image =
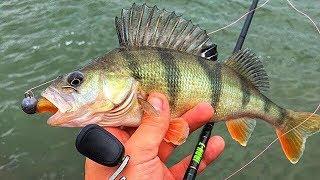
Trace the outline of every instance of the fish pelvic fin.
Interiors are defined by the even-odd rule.
[[[193,24],[190,20],[186,20],[179,15],[176,15],[175,12],[169,12],[164,9],[160,10],[157,6],[150,7],[145,4],[141,5],[136,5],[135,3],[128,9],[122,9],[120,17],[115,17],[115,24],[120,47],[125,49],[129,49],[145,47],[152,47],[165,48],[190,53],[211,60],[217,60],[217,55],[216,45],[212,43],[210,38],[205,31],[198,26]]]
[[[229,132],[232,138],[240,144],[240,145],[245,146],[246,146],[249,139],[255,127],[256,123],[256,121],[252,119],[240,118],[241,119],[230,120],[226,121],[226,125]]]
[[[319,115],[306,112],[295,112],[287,109],[287,114],[284,119],[284,124],[276,128],[276,133],[280,142],[283,151],[290,162],[294,164],[298,162],[302,155],[305,147],[305,143],[307,138],[313,134],[319,132],[320,128],[320,117]]]
[[[175,145],[179,145],[183,144],[186,140],[189,134],[189,126],[187,122],[182,118],[173,118],[175,119],[170,120],[169,127],[167,132],[164,138],[165,141],[171,143]],[[142,110],[146,113],[153,116],[159,116],[159,112],[147,101],[141,98],[138,98],[138,101],[141,106]]]
[[[268,90],[269,88],[269,83],[268,76],[265,70],[264,69],[262,62],[255,54],[248,49],[244,49],[246,50],[241,50],[234,54],[225,61],[225,64],[232,69],[237,72],[242,76],[244,80],[246,80],[253,85],[262,92]]]
[[[182,118],[175,118],[170,121],[169,127],[164,139],[167,142],[169,142],[175,145],[179,145],[183,144],[186,140],[189,134],[189,126],[187,122]]]

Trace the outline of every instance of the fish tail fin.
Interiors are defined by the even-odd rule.
[[[189,126],[187,122],[182,118],[175,118],[170,121],[169,127],[164,139],[166,142],[170,142],[175,145],[179,145],[183,144],[186,140],[189,134]]]
[[[281,145],[284,152],[289,161],[294,164],[298,162],[303,153],[307,137],[315,133],[319,132],[320,128],[320,116],[316,114],[312,113],[304,112],[295,112],[287,109],[287,115],[285,116],[283,124],[276,128],[276,133]]]

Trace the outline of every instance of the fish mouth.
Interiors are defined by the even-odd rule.
[[[65,123],[68,118],[64,117],[71,108],[72,110],[72,108],[71,104],[66,101],[59,93],[59,92],[54,89],[49,87],[41,94],[42,98],[39,98],[37,105],[37,109],[39,113],[46,112],[48,112],[54,114],[48,118],[47,122],[48,124],[54,126],[59,126],[64,123]]]
[[[92,114],[89,110],[88,112],[89,107],[88,106],[80,107],[76,111],[72,111],[72,101],[70,102],[65,99],[55,88],[48,87],[41,95],[43,97],[38,100],[38,104],[42,104],[42,108],[40,108],[39,113],[42,112],[49,112],[54,114],[47,120],[47,124],[52,126],[69,127],[80,127],[84,126],[84,122],[87,122],[94,123],[100,119],[96,118],[90,118]]]
[[[60,119],[62,117],[63,113],[58,109],[56,105],[54,105],[54,101],[50,101],[45,97],[40,97],[37,104],[37,113],[45,113],[47,112],[52,114],[47,121],[49,125],[52,125],[55,126],[59,124],[56,124],[57,119]]]
[[[37,113],[42,113],[47,112],[55,114],[58,110],[58,108],[50,101],[43,97],[42,97],[38,99],[36,110]]]
[[[58,110],[56,113],[55,113],[50,117],[49,118],[47,121],[47,125],[48,124],[52,126],[58,126],[62,124],[63,122],[58,121],[62,118],[63,114],[62,112]]]

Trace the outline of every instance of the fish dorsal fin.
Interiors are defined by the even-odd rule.
[[[267,91],[269,88],[269,83],[268,76],[265,70],[264,69],[263,65],[259,58],[253,53],[249,50],[247,49],[245,50],[241,50],[234,54],[229,58],[225,61],[225,64],[233,69],[237,72],[241,74],[245,79],[249,81],[257,88],[261,91]]]
[[[120,47],[129,49],[143,47],[155,47],[166,48],[189,53],[206,58],[214,61],[217,57],[216,45],[211,42],[210,38],[205,31],[198,26],[192,24],[190,20],[188,21],[175,14],[175,12],[169,12],[164,9],[160,10],[156,6],[150,7],[145,4],[141,5],[137,5],[134,3],[130,9],[123,9],[121,12],[121,16],[115,18],[115,24],[118,36]]]

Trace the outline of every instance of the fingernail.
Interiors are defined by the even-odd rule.
[[[162,99],[161,99],[157,97],[150,97],[149,100],[150,104],[158,111],[162,111],[163,107],[162,108],[163,104]]]

